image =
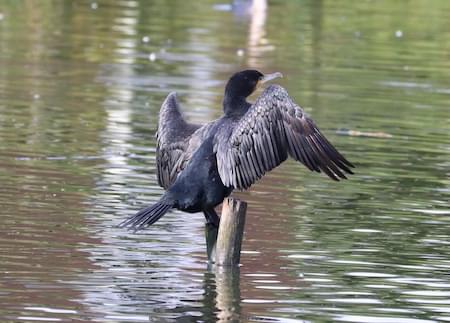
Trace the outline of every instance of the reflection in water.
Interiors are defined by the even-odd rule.
[[[223,267],[219,268],[210,268],[203,273],[203,294],[197,305],[190,302],[185,305],[178,305],[167,310],[161,310],[160,313],[168,312],[165,314],[170,316],[170,313],[180,313],[173,318],[180,322],[189,321],[224,322],[240,322],[243,318],[241,312],[240,279],[240,271],[239,267]],[[150,321],[153,321],[152,314],[149,315]]]
[[[248,33],[246,51],[238,50],[237,55],[245,55],[246,59],[246,65],[242,68],[260,69],[264,71],[268,64],[261,59],[266,52],[274,50],[274,46],[270,45],[268,40],[266,37],[266,24],[268,7],[267,0],[240,0],[234,1],[233,10],[234,14],[241,20],[248,20]]]
[[[449,189],[448,66],[445,49],[450,8],[447,1],[377,2],[354,2],[349,5],[324,1],[245,1],[249,4],[264,4],[241,15],[237,6],[221,7],[210,1],[187,2],[141,1],[97,2],[49,2],[38,7],[29,2],[0,1],[0,183],[0,317],[2,321],[189,322],[209,322],[231,318],[249,322],[322,321],[363,322],[440,322],[449,320]],[[357,164],[357,173],[349,182],[336,184],[288,162],[246,192],[235,195],[249,202],[240,271],[228,273],[208,268],[205,248],[203,215],[173,212],[144,233],[134,234],[115,228],[115,224],[162,194],[155,177],[155,133],[159,105],[170,90],[178,90],[187,117],[196,122],[207,122],[220,114],[224,80],[235,70],[250,65],[265,71],[283,71],[286,77],[280,81],[322,127],[326,135]],[[335,131],[343,128],[365,133],[387,132],[393,136],[382,138],[336,136]],[[235,55],[238,48],[244,49],[244,56]]]
[[[222,267],[220,268],[216,268],[215,279],[216,277],[216,306],[219,311],[217,315],[218,322],[223,322],[238,321],[241,317],[240,294],[240,272],[239,267],[233,268]]]

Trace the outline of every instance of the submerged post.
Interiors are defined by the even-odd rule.
[[[247,203],[233,198],[228,198],[224,200],[218,233],[215,254],[215,259],[216,265],[223,266],[227,266],[238,265],[240,260],[241,247],[243,238]]]

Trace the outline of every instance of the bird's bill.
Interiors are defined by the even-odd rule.
[[[278,72],[274,72],[276,73],[267,74],[266,73],[260,81],[261,84],[263,84],[267,82],[277,78],[281,78],[283,77],[282,73]]]

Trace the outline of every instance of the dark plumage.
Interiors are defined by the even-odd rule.
[[[266,173],[280,164],[289,156],[302,163],[312,171],[323,172],[333,180],[346,179],[345,173],[353,174],[350,168],[355,167],[336,150],[299,106],[294,103],[285,89],[277,85],[272,85],[265,89],[253,105],[245,100],[256,88],[258,84],[282,75],[278,73],[266,75],[254,70],[247,70],[233,74],[226,86],[223,102],[224,116],[203,126],[189,124],[183,119],[174,93],[169,94],[161,107],[157,138],[157,155],[158,183],[167,190],[158,202],[142,210],[120,224],[138,230],[154,223],[173,207],[186,212],[204,212],[207,222],[217,226],[220,220],[213,208],[219,204],[235,189],[243,190],[248,188]]]

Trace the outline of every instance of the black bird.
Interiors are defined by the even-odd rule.
[[[161,107],[157,135],[157,169],[159,185],[167,190],[158,202],[145,208],[119,225],[138,230],[154,223],[172,208],[191,213],[203,211],[208,223],[218,227],[219,218],[213,208],[219,204],[235,189],[243,190],[247,189],[267,172],[279,165],[289,156],[302,163],[312,171],[323,172],[333,180],[346,179],[345,173],[353,174],[350,168],[355,167],[337,151],[300,107],[294,103],[285,89],[277,85],[268,86],[253,105],[245,100],[252,94],[259,84],[281,76],[280,73],[265,75],[255,70],[246,70],[234,74],[226,85],[223,102],[224,116],[202,126],[187,123],[182,117],[175,93],[170,93]]]

